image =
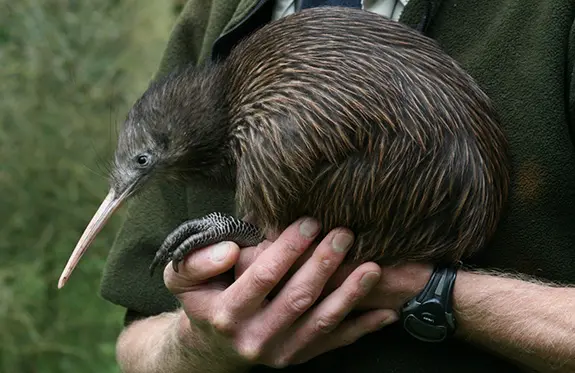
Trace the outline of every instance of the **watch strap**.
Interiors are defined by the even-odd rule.
[[[416,298],[418,302],[422,303],[429,300],[436,298],[445,306],[445,311],[452,313],[452,297],[453,289],[457,273],[457,268],[449,267],[436,266],[431,276],[426,285]]]
[[[415,297],[404,305],[401,317],[404,328],[411,335],[420,340],[427,342],[440,342],[452,335],[455,331],[456,325],[453,313],[452,298],[454,283],[457,276],[457,268],[450,266],[436,266],[430,278],[422,291]]]

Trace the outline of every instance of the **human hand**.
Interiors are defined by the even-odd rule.
[[[399,317],[400,310],[407,301],[416,296],[422,291],[430,278],[433,271],[433,266],[425,263],[407,263],[394,266],[381,266],[381,277],[377,284],[356,306],[356,310],[384,309],[396,311],[396,317]],[[236,278],[241,275],[272,242],[267,241],[256,247],[244,248],[234,268]],[[341,264],[326,283],[321,296],[325,297],[339,287],[359,265],[355,264]],[[307,250],[296,262],[281,282],[285,282],[289,276],[299,269],[312,254],[313,250]]]
[[[433,271],[433,266],[423,263],[406,263],[394,266],[382,266],[380,280],[370,293],[359,302],[356,308],[357,310],[376,309],[387,309],[396,311],[398,316],[401,309],[407,301],[418,295],[423,289],[430,278]],[[326,287],[327,292],[335,288],[346,279],[346,275],[356,266],[352,265],[342,265],[338,271],[334,275]]]
[[[306,219],[300,219],[289,227],[255,259],[235,281],[222,275],[234,266],[240,255],[240,249],[234,243],[224,243],[197,251],[188,256],[177,274],[170,265],[166,265],[164,280],[167,287],[181,302],[185,315],[182,319],[181,338],[189,347],[196,348],[200,342],[207,349],[218,350],[215,360],[225,360],[228,367],[234,367],[261,364],[277,368],[304,362],[327,351],[352,343],[362,336],[378,329],[395,320],[395,314],[388,310],[371,310],[352,319],[345,318],[379,281],[381,271],[376,263],[365,263],[352,270],[343,282],[319,303],[315,304],[326,283],[337,269],[352,241],[344,238],[352,237],[349,231],[341,229],[330,232],[271,300],[267,297],[311,244],[319,231],[319,226]]]

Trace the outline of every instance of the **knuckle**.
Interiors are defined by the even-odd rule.
[[[332,266],[333,268],[336,263],[336,259],[334,259],[331,253],[327,254],[325,254],[317,257],[315,267],[316,265],[316,270],[319,275],[323,277],[324,276],[331,274],[332,270]]]
[[[323,334],[327,334],[333,331],[337,327],[339,323],[339,319],[334,315],[326,315],[318,318],[314,326],[315,332]]]
[[[292,238],[282,238],[281,242],[281,246],[283,250],[291,253],[301,254],[306,249],[306,245],[299,244],[297,240]]]
[[[308,309],[313,303],[315,297],[313,291],[307,287],[298,286],[300,287],[296,287],[288,289],[286,293],[286,304],[287,308],[298,313],[302,313]]]
[[[276,277],[278,277],[275,269],[273,269],[268,266],[259,265],[254,268],[252,279],[254,286],[258,289],[267,289],[274,286],[278,280]]]
[[[260,362],[263,351],[261,346],[257,344],[249,342],[239,342],[236,347],[236,353],[244,360],[249,363],[255,364]]]
[[[233,333],[235,327],[235,323],[233,319],[229,313],[225,311],[217,311],[212,317],[210,323],[215,330],[221,334],[228,335]]]
[[[283,242],[283,246],[285,246],[285,250],[289,251],[290,252],[297,252],[301,251],[300,249],[301,245],[297,245],[295,241],[291,240],[286,240]]]

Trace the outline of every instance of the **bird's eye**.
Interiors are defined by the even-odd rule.
[[[149,164],[150,160],[150,159],[149,155],[145,154],[141,154],[136,157],[136,162],[137,162],[139,166],[146,166]]]

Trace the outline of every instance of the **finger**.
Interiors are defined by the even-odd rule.
[[[273,242],[265,240],[257,246],[245,248],[242,248],[238,261],[234,267],[234,277],[235,279],[239,278],[264,250],[266,250]],[[309,259],[313,252],[313,245],[310,246],[295,262],[289,269],[272,291],[268,295],[269,298],[277,295],[277,293],[300,267]]]
[[[266,333],[275,333],[279,330],[288,327],[313,305],[320,295],[325,284],[341,263],[353,242],[353,234],[347,229],[335,229],[328,234],[317,247],[311,256],[293,276],[270,303],[262,315],[262,325],[266,325]]]
[[[239,255],[239,248],[234,242],[221,242],[195,251],[187,257],[181,264],[178,272],[174,271],[172,265],[167,264],[164,271],[164,281],[167,288],[174,294],[181,304],[187,316],[199,325],[209,323],[213,308],[219,294],[225,289],[226,285],[217,276],[227,271],[234,265]]]
[[[345,263],[347,264],[340,265],[336,272],[331,276],[326,285],[322,294],[326,296],[328,295],[340,287],[344,282],[362,263]]]
[[[226,241],[199,249],[187,256],[178,272],[174,271],[171,265],[166,265],[164,272],[164,282],[169,291],[176,295],[188,292],[198,285],[202,284],[218,275],[222,274],[232,268],[238,259],[240,250],[236,243]]]
[[[290,225],[287,229],[282,232],[278,239],[259,255],[255,261],[222,295],[222,301],[221,318],[226,320],[235,318],[240,313],[250,313],[259,308],[270,291],[274,288],[297,259],[309,246],[319,232],[320,226],[318,222],[309,218],[303,218]]]
[[[242,248],[237,262],[234,267],[234,275],[236,279],[240,277],[247,269],[251,264],[253,264],[257,257],[274,242],[266,240],[255,246]]]
[[[326,351],[352,344],[365,335],[375,332],[397,321],[400,318],[395,310],[383,309],[385,310],[378,309],[380,310],[372,310],[358,316],[358,317],[342,322],[338,328],[332,332],[327,340],[326,344],[322,344],[325,350]]]
[[[366,312],[357,317],[343,322],[332,332],[315,341],[313,347],[305,349],[300,352],[295,354],[291,360],[292,364],[299,364],[332,350],[352,344],[365,335],[375,332],[397,321],[400,318],[394,310],[383,310],[379,309]]]
[[[295,354],[301,346],[311,345],[312,341],[322,337],[336,329],[345,318],[355,307],[374,287],[379,281],[381,274],[381,269],[376,263],[365,263],[360,266],[343,282],[342,286],[334,291],[322,301],[302,319],[298,321],[289,348]]]

